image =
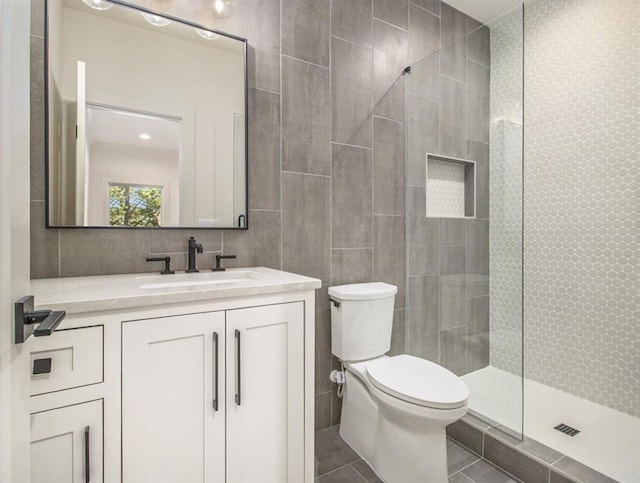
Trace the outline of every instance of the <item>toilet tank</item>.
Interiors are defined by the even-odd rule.
[[[331,301],[332,354],[344,361],[354,361],[370,359],[383,355],[390,350],[395,295],[398,291],[396,286],[380,282],[373,282],[330,287],[328,291]]]

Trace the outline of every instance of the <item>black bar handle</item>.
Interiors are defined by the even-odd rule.
[[[341,304],[339,301],[330,296],[329,297],[329,301],[337,308],[339,308]]]
[[[245,228],[246,222],[246,217],[244,214],[240,214],[238,218],[238,227],[241,228]]]
[[[214,380],[213,407],[214,411],[218,411],[218,369],[219,365],[218,360],[218,333],[214,331],[213,336],[213,348],[214,352],[213,359],[215,367],[214,368]]]
[[[54,311],[49,314],[42,323],[41,322],[34,331],[34,337],[48,336],[52,334],[55,329],[62,321],[65,317],[66,313],[65,311]]]
[[[236,329],[235,331],[236,347],[236,388],[235,401],[238,406],[242,405],[241,404],[241,335],[240,330]]]
[[[86,426],[84,430],[84,454],[85,476],[85,483],[90,483],[90,427]]]
[[[164,262],[164,269],[160,272],[162,275],[169,274],[173,274],[176,272],[172,270],[171,271],[170,264],[171,259],[168,255],[164,257],[147,257],[146,260],[148,262],[160,262],[158,261]]]

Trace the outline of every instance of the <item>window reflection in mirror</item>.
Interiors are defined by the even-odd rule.
[[[138,10],[115,3],[109,10],[95,10],[79,0],[47,0],[48,100],[48,226],[231,227],[244,227],[246,216],[246,41],[196,28],[173,19],[161,26],[152,25]]]

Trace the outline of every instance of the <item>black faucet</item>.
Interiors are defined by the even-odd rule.
[[[150,257],[146,258],[147,263],[148,262],[156,262],[161,261],[165,263],[163,271],[159,272],[163,275],[169,274],[173,274],[175,273],[170,267],[170,259],[169,255],[164,257]]]
[[[200,272],[196,268],[196,253],[203,253],[203,248],[202,244],[196,242],[195,237],[190,237],[188,241],[188,268],[185,273],[189,273]]]
[[[213,271],[225,271],[225,268],[220,266],[220,263],[222,259],[235,259],[237,255],[216,255],[216,266],[210,270]]]

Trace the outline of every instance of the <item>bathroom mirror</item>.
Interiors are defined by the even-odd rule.
[[[45,101],[47,114],[47,227],[247,228],[247,84],[245,40],[118,3],[101,0],[47,0],[47,96]]]

